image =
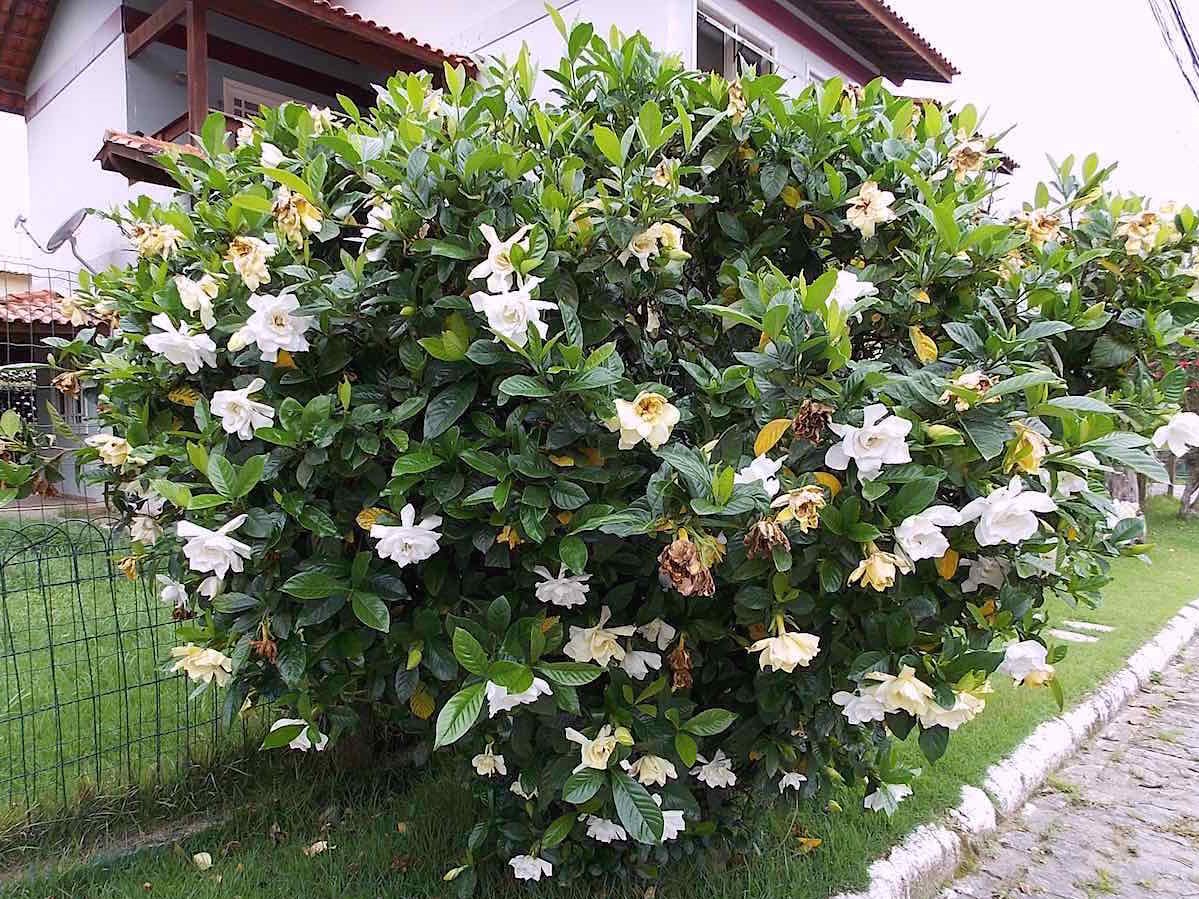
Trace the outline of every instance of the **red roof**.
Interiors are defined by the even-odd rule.
[[[25,86],[51,18],[55,4],[54,0],[0,0],[0,111],[23,114],[25,106]]]
[[[948,82],[960,72],[952,63],[913,28],[909,22],[893,10],[885,0],[806,0],[803,6],[820,14],[825,24],[848,44],[878,64],[883,74],[897,84],[909,79]]]
[[[72,327],[69,317],[62,312],[60,294],[49,290],[35,290],[26,292],[0,295],[0,322],[13,323],[55,325]]]
[[[425,42],[421,42],[350,10],[341,5],[322,0],[282,0],[288,7],[298,2],[315,7],[323,7],[350,23],[354,23],[393,37],[453,64],[461,64],[472,74],[475,70],[475,64],[469,57],[460,54],[448,53]]]

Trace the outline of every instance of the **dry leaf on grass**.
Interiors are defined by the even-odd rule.
[[[327,840],[320,840],[307,847],[302,850],[305,856],[310,857],[320,854],[335,848],[329,844]]]

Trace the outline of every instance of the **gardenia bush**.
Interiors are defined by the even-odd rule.
[[[288,710],[263,745],[320,751],[355,728],[453,758],[476,795],[477,821],[449,878],[468,892],[484,859],[497,858],[517,879],[569,879],[621,870],[647,873],[704,845],[751,846],[771,799],[814,800],[847,783],[870,809],[891,813],[917,783],[892,748],[914,730],[930,763],[986,705],[992,674],[1057,691],[1063,649],[1045,645],[1046,598],[1097,603],[1111,556],[1140,552],[1141,523],[1117,516],[1103,485],[1110,464],[1159,476],[1161,468],[1104,391],[1070,392],[1088,377],[1059,351],[1065,339],[1121,311],[1013,273],[1016,256],[1045,272],[1055,245],[1042,224],[1006,224],[987,215],[997,157],[968,106],[955,116],[871,86],[847,91],[836,81],[787,97],[777,74],[725,79],[686,71],[638,37],[602,39],[581,23],[568,30],[552,103],[536,101],[528,56],[474,84],[453,68],[438,91],[425,73],[395,76],[368,112],[343,99],[339,114],[288,104],[240,131],[231,150],[219,115],[204,125],[203,154],[165,159],[190,205],[138,202],[112,216],[139,249],[138,265],[85,279],[76,303],[113,327],[55,343],[56,363],[99,385],[108,432],[87,442],[139,542],[126,567],[153,570],[182,623],[172,668],[224,688],[225,715],[268,703]],[[1111,238],[1120,219],[1094,215],[1088,228]],[[1190,241],[1195,217],[1184,209],[1172,227]],[[1186,294],[1194,278],[1169,276],[1170,293]]]

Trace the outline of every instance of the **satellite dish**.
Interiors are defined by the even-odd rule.
[[[70,243],[74,248],[74,236],[88,215],[88,209],[80,209],[73,214],[61,225],[55,230],[48,240],[46,246],[46,251],[53,254],[65,243]]]

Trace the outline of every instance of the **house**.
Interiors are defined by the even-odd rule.
[[[251,117],[260,107],[291,100],[335,107],[338,93],[368,105],[375,95],[371,87],[396,70],[428,69],[438,74],[446,61],[475,71],[476,58],[514,53],[525,42],[536,58],[550,63],[561,51],[561,40],[540,0],[285,0],[0,0],[0,110],[22,114],[27,121],[32,233],[47,236],[80,207],[109,208],[143,194],[168,197],[171,183],[153,157],[197,131],[211,109],[222,110],[231,121]],[[679,53],[687,64],[733,76],[745,64],[780,73],[795,87],[839,75],[859,84],[881,75],[896,83],[909,79],[948,81],[957,70],[881,0],[559,0],[562,15],[627,32],[642,31],[661,49]],[[126,242],[109,223],[91,218],[78,231],[78,254],[96,268],[128,258]],[[466,56],[440,50],[425,40],[465,50]]]

